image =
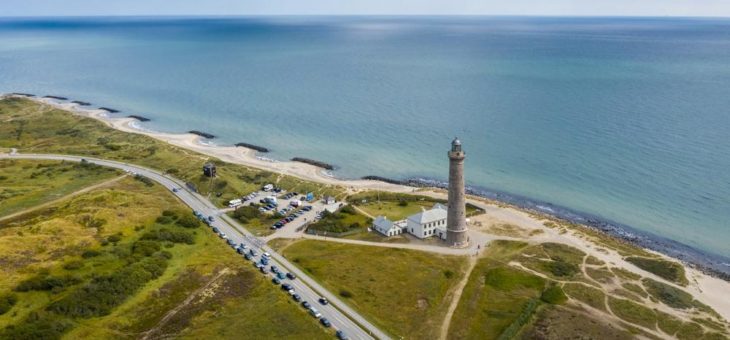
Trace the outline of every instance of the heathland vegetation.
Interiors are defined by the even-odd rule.
[[[439,336],[440,327],[451,300],[449,292],[465,275],[467,260],[463,257],[439,255],[420,251],[353,245],[311,240],[292,241],[288,240],[275,240],[271,242],[275,248],[279,248],[285,256],[335,294],[339,294],[344,301],[363,313],[373,322],[396,338],[402,337],[410,339],[433,339]]]
[[[270,283],[258,274],[202,224],[164,188],[158,185],[150,186],[128,177],[78,195],[60,200],[45,208],[24,213],[5,222],[0,229],[0,276],[0,339],[112,338],[121,337],[203,336],[234,337],[244,333],[256,338],[326,338],[328,333],[289,298],[271,287]],[[224,312],[228,325],[214,315]],[[27,182],[47,180],[40,176]],[[276,325],[271,320],[271,315],[276,315]],[[70,169],[81,173],[85,169]]]

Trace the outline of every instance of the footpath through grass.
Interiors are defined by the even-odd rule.
[[[2,159],[0,163],[0,217],[6,216],[62,197],[81,189],[114,177],[121,173],[113,169],[106,168],[87,163],[83,164],[73,162],[51,161],[8,160]]]
[[[336,294],[378,326],[396,338],[403,337],[409,339],[433,339],[439,336],[440,327],[450,302],[446,293],[463,278],[467,263],[466,258],[433,254],[417,251],[378,247],[363,246],[311,240],[302,240],[291,243],[282,241],[272,243],[274,247],[286,244],[282,251],[283,255],[313,277],[330,291]]]
[[[149,185],[131,178],[126,178],[107,187],[93,190],[14,220],[0,231],[0,274],[4,279],[0,281],[0,339],[18,339],[139,338],[147,333],[151,338],[170,337],[208,337],[238,339],[243,334],[251,338],[331,338],[313,318],[260,274],[192,216],[190,210],[179,202],[167,189],[155,184]],[[160,321],[173,310],[177,311],[164,324]],[[199,295],[194,295],[214,279],[216,280]],[[189,296],[195,298],[184,304]]]

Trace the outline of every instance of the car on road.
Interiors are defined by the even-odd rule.
[[[176,188],[172,188],[172,192],[177,193],[178,191],[178,189]]]
[[[309,313],[316,318],[320,318],[322,316],[320,312],[316,309],[310,306]]]
[[[269,258],[271,257],[270,253],[266,252],[265,252],[261,255],[265,258]]]
[[[290,273],[286,273],[286,277],[291,280],[297,279],[295,278],[297,277],[293,274],[289,272]]]
[[[273,282],[274,284],[278,285],[282,282],[277,278],[273,278],[272,280],[272,284]]]
[[[320,304],[324,305],[328,305],[328,303],[329,303],[327,299],[323,297],[320,297],[318,301],[319,301]]]
[[[292,297],[294,300],[298,302],[301,301],[302,298],[301,297],[299,294],[293,294]]]
[[[280,271],[276,273],[276,277],[280,279],[280,280],[284,280],[286,277],[284,273]]]
[[[256,250],[255,252],[253,249],[250,249],[249,254],[254,257],[257,256]]]
[[[290,283],[286,283],[282,284],[281,288],[286,291],[288,291],[292,289],[293,288]]]
[[[237,246],[236,251],[238,254],[242,254],[244,253],[244,249],[243,249],[239,247],[238,248]]]
[[[207,218],[209,222],[213,222],[215,220],[213,216],[208,216],[208,218]]]
[[[311,305],[308,301],[304,301],[300,304],[306,309],[308,309],[312,306]]]
[[[331,324],[329,320],[325,318],[321,318],[320,321],[321,324],[325,327],[331,327]]]
[[[246,260],[250,260],[249,261],[253,259],[253,257],[249,254],[245,254],[244,256]]]
[[[270,272],[277,273],[279,272],[278,266],[277,268],[275,265],[272,265],[270,269],[272,271]]]
[[[336,337],[340,340],[349,340],[349,338],[342,330],[338,330],[336,333]]]
[[[229,245],[235,249],[236,247],[235,243],[232,239],[228,239],[227,242]]]
[[[226,234],[224,232],[220,232],[219,236],[221,237],[219,238],[226,239],[228,238]]]
[[[268,268],[267,270],[265,266],[261,266],[263,267],[259,267],[261,268],[259,269],[261,273],[266,274],[268,274],[269,273]]]
[[[217,227],[213,227],[213,229],[212,229],[214,233],[218,234],[220,232],[218,228]]]

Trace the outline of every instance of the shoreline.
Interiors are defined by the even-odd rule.
[[[687,277],[692,283],[686,287],[699,300],[711,306],[726,319],[730,319],[730,301],[724,298],[730,290],[729,275],[706,264],[712,262],[713,255],[696,250],[695,257],[688,253],[666,251],[672,248],[671,242],[681,245],[687,249],[695,249],[677,242],[639,232],[633,228],[574,212],[569,209],[497,192],[471,187],[469,191],[471,203],[485,208],[485,212],[492,217],[518,225],[533,228],[550,229],[544,226],[544,219],[534,215],[580,224],[609,236],[629,243],[669,260],[678,261],[684,265]],[[342,186],[350,192],[365,190],[387,191],[398,193],[423,194],[444,199],[447,195],[437,190],[440,182],[423,178],[401,181],[388,179],[384,177],[366,176],[373,179],[343,179],[335,177],[329,172],[316,166],[300,162],[271,160],[257,155],[255,150],[235,145],[225,146],[205,142],[205,138],[191,133],[168,133],[153,131],[141,127],[137,119],[126,117],[110,117],[108,110],[85,108],[73,103],[61,102],[46,98],[30,98],[24,95],[23,98],[98,120],[111,128],[130,133],[143,134],[167,143],[228,162],[292,176],[322,184]],[[597,253],[594,244],[580,236],[579,230],[562,236],[563,241],[576,245],[591,254]],[[619,254],[610,254],[608,262],[644,272],[626,261]],[[474,235],[483,233],[475,229]],[[730,265],[725,264],[729,273]],[[606,259],[605,254],[597,254]],[[529,242],[536,239],[525,239]]]

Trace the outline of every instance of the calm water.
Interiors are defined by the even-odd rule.
[[[379,175],[398,178],[421,176],[442,179],[447,175],[446,150],[455,134],[463,140],[467,154],[466,173],[470,184],[548,202],[622,223],[716,254],[730,255],[730,20],[590,18],[393,18],[370,17],[310,18],[171,18],[0,20],[0,91],[60,95],[153,118],[147,127],[164,131],[204,130],[220,136],[216,143],[247,142],[273,148],[272,158],[309,157],[338,165],[337,176]]]

